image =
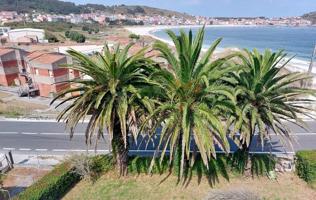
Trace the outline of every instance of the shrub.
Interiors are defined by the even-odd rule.
[[[52,200],[59,199],[76,183],[80,180],[80,176],[74,173],[73,172],[69,163],[64,163],[57,166],[48,174],[34,184],[18,195],[15,199],[20,200]]]
[[[296,156],[297,158],[296,165],[296,169],[298,176],[310,184],[314,187],[316,186],[316,150],[312,150],[314,151],[301,151],[297,152]]]
[[[65,34],[66,37],[71,39],[72,40],[77,42],[78,43],[84,43],[86,39],[84,35],[79,33],[75,31],[66,31]]]
[[[65,33],[65,37],[68,38],[70,37],[70,31],[67,30]]]
[[[113,156],[109,155],[99,155],[92,158],[92,166],[91,168],[94,173],[98,174],[105,173],[113,169],[114,167],[114,163]]]
[[[140,39],[140,36],[135,34],[130,34],[129,37],[131,39],[135,39],[136,40]]]
[[[129,163],[128,169],[130,173],[139,173],[137,174],[144,173],[148,173],[149,168],[152,161],[152,158],[150,157],[141,157],[137,156],[135,157],[131,157]],[[154,165],[153,165],[151,173],[156,174],[161,174],[167,172],[169,168],[168,160],[167,156],[166,159],[165,157],[160,165],[160,159],[158,159],[158,158],[154,160]]]
[[[48,41],[50,43],[54,43],[59,42],[59,41],[56,36],[52,33],[47,31],[45,31],[45,37]]]
[[[232,170],[240,174],[244,174],[249,160],[250,159],[251,168],[251,172],[252,176],[256,175],[257,176],[261,175],[265,175],[270,171],[274,170],[276,162],[275,158],[271,155],[267,154],[255,154],[251,155],[244,151],[238,151],[233,154],[231,154],[228,158],[228,165],[231,169]]]
[[[107,172],[112,169],[113,169],[114,165],[113,161],[113,157],[108,155],[100,155],[92,157],[84,154],[80,155],[75,155],[71,157],[69,161],[71,164],[71,169],[72,167],[74,173],[78,174],[82,179],[86,179],[94,181],[103,173]]]

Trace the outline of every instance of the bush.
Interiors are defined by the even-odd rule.
[[[135,39],[136,40],[140,39],[140,36],[135,34],[130,34],[129,37],[131,39]]]
[[[78,43],[84,43],[86,39],[86,37],[82,34],[79,33],[75,31],[66,31],[65,34],[66,37],[71,39],[72,40],[77,42]]]
[[[70,37],[70,31],[67,30],[65,33],[65,37],[68,38]]]
[[[78,174],[82,179],[87,179],[93,181],[94,181],[103,173],[107,172],[112,169],[113,169],[114,166],[113,161],[113,157],[108,155],[100,155],[92,157],[84,154],[80,155],[75,155],[71,157],[69,161],[71,164],[71,169],[72,167],[74,173]]]
[[[314,151],[301,151],[297,152],[296,156],[297,158],[296,165],[296,169],[298,176],[310,184],[314,187],[316,186],[316,150],[312,150]]]
[[[131,157],[129,161],[129,164],[128,169],[130,173],[139,173],[137,174],[144,173],[148,173],[149,168],[152,161],[152,158],[150,157],[140,157],[136,156],[138,157]],[[167,156],[166,159],[165,157],[160,165],[160,159],[158,158],[154,160],[154,165],[153,165],[151,173],[156,174],[161,174],[167,172],[169,168],[168,160]]]
[[[57,166],[48,174],[34,184],[18,195],[15,199],[20,200],[52,200],[59,199],[75,184],[80,180],[80,176],[74,173],[73,172],[69,163],[64,163]]]
[[[46,31],[45,33],[45,37],[48,41],[50,43],[55,43],[59,42],[59,41],[55,35],[50,32]]]

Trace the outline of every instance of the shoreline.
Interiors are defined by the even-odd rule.
[[[164,25],[160,26],[144,26],[140,27],[130,26],[123,27],[127,30],[132,33],[143,36],[148,36],[166,43],[169,45],[174,46],[174,45],[171,40],[169,40],[155,36],[153,33],[154,32],[169,29],[193,28],[198,28],[204,26],[202,25],[185,25],[171,26]],[[286,68],[291,71],[296,72],[307,72],[307,71],[309,67],[310,63],[309,61],[294,57],[287,65]],[[258,27],[258,25],[207,25],[204,27]],[[240,50],[240,48],[238,47],[230,47],[228,48],[219,48],[214,52],[216,53],[220,53],[229,50],[234,50],[232,51]],[[312,73],[316,74],[316,70],[315,67],[312,71]],[[203,51],[207,51],[205,50],[208,49],[203,47]],[[286,57],[289,58],[291,57]]]

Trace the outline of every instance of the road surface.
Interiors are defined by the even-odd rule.
[[[68,131],[66,131],[63,123],[58,123],[54,121],[8,120],[0,120],[0,154],[10,150],[17,154],[58,155],[62,155],[74,153],[83,153],[87,151],[94,152],[94,142],[89,149],[85,142],[84,129],[85,131],[86,124],[79,124],[75,131],[74,137],[70,140]],[[265,145],[264,149],[254,141],[250,152],[257,153],[261,153],[272,152],[276,154],[292,154],[299,150],[305,150],[316,149],[316,121],[306,121],[307,124],[310,130],[307,131],[296,126],[288,124],[292,132],[293,148],[288,143],[281,144],[279,136],[273,136],[272,143]],[[145,142],[141,142],[140,138],[137,146],[131,144],[131,154],[138,153],[151,155],[154,150],[151,142],[146,149],[145,148]],[[99,153],[105,153],[109,152],[109,148],[108,135],[105,134],[105,138],[99,141],[97,151]],[[235,151],[237,148],[231,141],[231,151]]]

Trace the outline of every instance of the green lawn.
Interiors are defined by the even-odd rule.
[[[177,185],[177,178],[172,175],[166,179],[166,175],[157,176],[159,175],[149,176],[143,175],[137,176],[131,175],[126,178],[117,178],[117,176],[112,174],[106,174],[94,183],[87,181],[80,181],[62,200],[99,200],[104,199],[119,200],[123,200],[127,199],[132,200],[136,200],[148,199],[152,200],[185,199],[203,199],[211,192],[223,192],[231,190],[238,191],[249,191],[265,199],[270,199],[274,200],[279,199],[298,200],[302,199],[303,200],[313,199],[316,195],[316,191],[312,190],[305,182],[293,174],[287,174],[279,175],[278,181],[271,181],[264,177],[258,178],[248,178],[234,177],[228,182],[223,179],[213,187],[209,185],[207,180],[203,179],[198,183],[197,177],[194,177],[187,186]]]

